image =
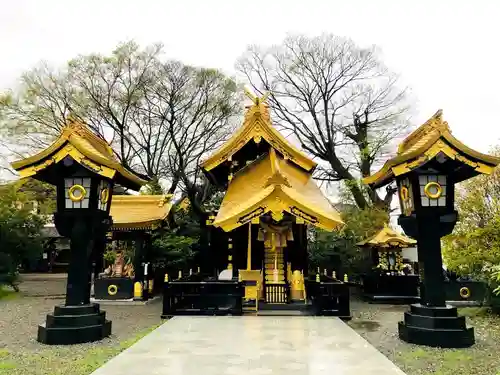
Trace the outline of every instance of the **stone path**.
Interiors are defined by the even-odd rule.
[[[97,370],[91,375],[135,375],[139,374],[212,375],[234,374],[257,375],[327,375],[404,375],[404,373],[358,334],[338,318],[326,317],[262,317],[256,316],[230,317],[175,317],[164,324]]]

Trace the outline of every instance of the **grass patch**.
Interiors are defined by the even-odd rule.
[[[0,286],[0,300],[8,300],[16,298],[20,295],[16,292],[12,290],[6,288],[2,286]]]
[[[434,348],[422,346],[406,345],[400,346],[393,360],[407,375],[500,375],[500,358],[498,354],[500,350],[500,317],[490,314],[488,308],[476,308],[468,307],[460,309],[460,314],[467,317],[468,325],[475,328],[476,344],[470,348],[462,349],[450,349]]]
[[[61,372],[61,375],[70,373],[67,371],[71,370],[73,375],[86,375],[91,373],[104,364],[109,360],[131,346],[158,327],[162,324],[159,324],[142,331],[131,338],[120,342],[117,347],[93,348],[86,353],[84,357],[71,364],[71,367]]]
[[[490,308],[486,307],[464,307],[458,309],[459,315],[460,315],[472,318],[477,317],[491,317]]]
[[[161,325],[157,324],[139,332],[132,337],[121,341],[113,346],[102,345],[90,346],[85,350],[78,353],[70,346],[55,346],[35,352],[27,353],[27,352],[15,354],[5,350],[0,350],[0,375],[88,375],[124,350],[130,347],[136,342]]]

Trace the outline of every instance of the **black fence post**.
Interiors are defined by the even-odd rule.
[[[171,296],[171,287],[170,282],[166,281],[164,282],[163,291],[163,306],[161,318],[163,319],[167,319],[168,317],[172,315],[172,308],[171,303],[172,305]]]

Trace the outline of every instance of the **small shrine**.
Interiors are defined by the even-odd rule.
[[[383,229],[370,238],[360,242],[357,245],[370,251],[370,256],[373,266],[372,271],[363,276],[363,291],[364,297],[372,301],[395,301],[407,302],[418,298],[418,291],[419,277],[414,273],[415,264],[411,265],[409,261],[405,262],[402,249],[406,248],[416,246],[417,241],[408,237],[398,233],[386,224]]]
[[[253,103],[248,106],[242,127],[217,151],[201,164],[203,171],[212,182],[226,191],[220,208],[209,217],[207,222],[212,228],[210,235],[210,256],[206,257],[211,264],[202,265],[202,269],[215,269],[219,279],[239,279],[245,282],[245,299],[266,307],[306,300],[305,282],[308,276],[307,225],[313,225],[328,231],[334,230],[343,224],[339,214],[321,191],[312,176],[317,164],[287,141],[272,125],[268,106],[265,101],[267,96],[256,97],[247,92]]]
[[[172,206],[170,202],[172,195],[118,195],[113,198],[110,210],[113,223],[110,229],[110,235],[105,249],[100,249],[96,254],[96,263],[94,285],[95,300],[128,300],[132,299],[145,300],[152,296],[154,284],[154,271],[150,265],[151,242],[151,235],[153,231],[163,226]]]

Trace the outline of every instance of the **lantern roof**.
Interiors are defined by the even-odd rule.
[[[162,222],[166,219],[172,207],[171,201],[172,195],[117,195],[112,197],[110,212],[113,222],[111,229],[113,231],[144,230],[151,230],[161,226]]]
[[[410,134],[399,146],[396,156],[388,160],[381,169],[372,175],[364,178],[363,182],[376,188],[383,186],[389,183],[396,177],[410,172],[422,166],[440,154],[444,154],[448,158],[453,160],[468,167],[468,172],[463,174],[456,178],[456,183],[479,174],[491,174],[493,170],[500,162],[500,158],[478,152],[468,147],[453,136],[447,122],[443,121],[442,110],[438,110],[433,116],[422,125]]]
[[[302,152],[291,144],[272,124],[269,112],[269,108],[266,102],[268,94],[261,97],[257,97],[246,91],[246,95],[253,101],[252,105],[248,107],[245,115],[243,124],[228,141],[223,144],[217,151],[201,163],[201,167],[205,173],[212,172],[225,163],[232,160],[234,155],[248,144],[252,143],[259,144],[263,141],[273,148],[285,158],[306,171],[311,172],[316,168],[317,164]],[[248,160],[253,160],[259,155],[250,155]]]
[[[368,239],[362,241],[357,243],[358,246],[377,248],[386,248],[395,247],[404,248],[416,245],[417,241],[413,239],[398,233],[386,224],[384,224],[384,228]]]
[[[66,123],[59,136],[49,147],[35,155],[12,163],[12,167],[19,173],[21,178],[27,177],[31,177],[54,184],[57,176],[49,176],[43,172],[60,162],[68,156],[84,167],[99,175],[114,180],[122,186],[137,190],[147,182],[124,167],[116,158],[111,148],[107,142],[95,134],[82,122],[76,119],[72,116],[68,116]]]
[[[329,201],[323,194],[313,179],[311,174],[298,167],[292,162],[284,158],[271,147],[270,151],[237,172],[231,180],[221,205],[213,222],[213,226],[220,227],[225,231],[230,231],[246,223],[255,218],[271,213],[274,220],[280,221],[285,213],[295,216],[298,221],[316,226],[331,231],[343,224],[340,216]]]

